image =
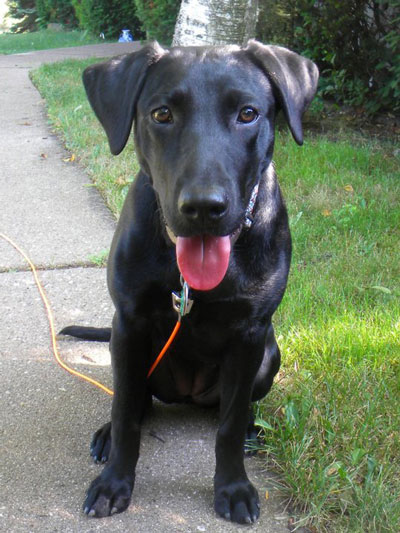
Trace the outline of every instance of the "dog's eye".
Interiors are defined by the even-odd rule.
[[[247,124],[255,121],[258,117],[259,116],[257,110],[250,106],[246,106],[241,109],[237,118],[238,122]]]
[[[172,114],[170,110],[167,106],[163,106],[161,107],[156,109],[152,111],[151,115],[154,121],[161,124],[171,123],[173,119],[172,118]]]

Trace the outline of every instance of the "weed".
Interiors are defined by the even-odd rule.
[[[103,267],[106,266],[108,258],[109,252],[109,250],[102,250],[102,251],[95,255],[93,255],[89,256],[89,261],[95,265],[99,267]]]

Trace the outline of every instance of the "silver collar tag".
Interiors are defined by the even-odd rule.
[[[181,281],[182,289],[180,293],[173,291],[172,294],[172,304],[173,308],[178,314],[178,320],[180,321],[182,317],[186,315],[190,312],[194,302],[193,300],[189,298],[189,291],[190,289],[186,281],[183,280],[181,275]]]

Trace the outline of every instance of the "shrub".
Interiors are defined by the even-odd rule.
[[[325,97],[331,98],[340,103],[361,107],[369,114],[384,110],[400,111],[400,0],[350,0],[343,2],[336,0],[326,0],[319,2],[312,0],[273,0],[262,7],[258,27],[258,35],[261,40],[278,43],[292,48],[316,61],[321,71],[320,93]]]
[[[120,1],[114,0],[71,0],[81,28],[95,34],[103,33],[108,38],[117,38],[123,28],[129,28],[135,39],[141,38],[143,36],[140,23],[136,15],[135,1],[131,0]]]
[[[297,0],[293,1],[289,0],[272,0],[269,2],[259,2],[259,14],[257,26],[257,39],[266,44],[275,44],[288,47],[293,48],[295,24],[297,17]]]
[[[71,0],[36,0],[36,6],[38,21],[40,27],[46,27],[48,23],[59,23],[68,27],[73,27],[77,26],[77,20]]]
[[[323,95],[350,105],[363,106],[370,113],[390,108],[400,110],[399,96],[400,98],[399,75],[400,63],[398,55],[400,42],[395,30],[396,21],[395,10],[400,8],[399,0],[384,1],[379,0],[372,3],[372,10],[368,1],[350,0],[345,3],[329,0],[319,4],[306,0],[299,0],[299,13],[303,23],[295,28],[295,45],[316,58],[322,73],[321,91]],[[394,39],[388,41],[389,33]],[[397,25],[400,20],[397,12]]]
[[[35,2],[34,0],[8,0],[7,4],[8,6],[8,15],[17,21],[11,28],[11,32],[20,33],[27,31],[32,31],[37,29],[37,25],[36,21],[37,17]]]
[[[147,39],[157,39],[160,43],[168,45],[171,43],[174,31],[177,16],[181,2],[180,0],[134,0],[137,11],[137,15],[142,23],[143,28],[146,32]]]

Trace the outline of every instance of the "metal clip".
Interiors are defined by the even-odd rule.
[[[189,298],[189,287],[186,281],[185,282],[181,275],[181,278],[182,291],[179,293],[172,291],[172,305],[174,310],[178,313],[179,317],[179,322],[182,317],[188,314],[191,310],[193,304],[193,300]]]

